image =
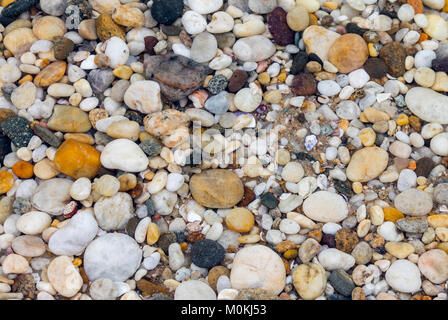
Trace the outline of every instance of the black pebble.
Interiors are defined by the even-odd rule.
[[[0,162],[2,162],[4,158],[4,156],[11,152],[11,142],[7,136],[1,135],[0,136]]]
[[[299,73],[304,69],[306,65],[309,60],[308,56],[305,52],[301,51],[303,52],[299,52],[294,56],[291,68],[290,69],[290,73],[294,75],[298,74]]]
[[[330,248],[334,248],[336,247],[335,236],[330,234],[323,234],[321,242],[321,244],[326,245]]]
[[[357,24],[353,23],[349,23],[346,25],[346,29],[347,33],[353,33],[357,34],[361,36],[368,30],[360,28]]]
[[[193,244],[191,252],[191,259],[193,263],[197,266],[205,268],[211,268],[215,266],[220,264],[220,263],[224,258],[225,251],[223,247],[218,243],[214,241],[208,239],[204,239],[198,241]]]
[[[309,61],[314,61],[318,62],[321,66],[323,66],[323,62],[319,57],[319,56],[314,53],[310,53],[308,56]]]
[[[151,12],[152,16],[155,20],[161,24],[170,25],[178,18],[182,16],[183,6],[184,8],[183,0],[155,0],[151,8]]]
[[[5,135],[6,134],[17,148],[26,147],[34,134],[30,127],[27,119],[17,116],[15,116],[2,121],[0,127]]]

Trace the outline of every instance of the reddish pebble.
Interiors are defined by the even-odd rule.
[[[154,55],[155,53],[154,48],[155,46],[158,42],[157,38],[153,36],[146,36],[144,39],[145,44],[145,48],[147,52],[151,55]]]
[[[269,30],[275,41],[278,45],[285,46],[294,43],[294,31],[289,28],[286,18],[287,12],[280,7],[278,7],[269,14],[268,19],[268,26]]]
[[[296,95],[303,96],[307,96],[315,94],[316,90],[316,82],[313,75],[311,74],[302,73],[297,75],[293,78],[293,79],[291,88],[293,93]]]
[[[238,91],[244,86],[246,82],[248,77],[247,73],[243,70],[238,69],[234,71],[230,79],[229,80],[228,87],[228,91],[234,93]]]

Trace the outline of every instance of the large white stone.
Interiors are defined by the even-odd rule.
[[[33,194],[32,202],[33,206],[39,210],[53,215],[62,215],[65,205],[71,200],[70,193],[70,189],[73,182],[69,179],[57,178],[44,181],[38,186],[34,195]]]
[[[100,227],[105,230],[117,230],[122,229],[133,215],[134,211],[133,206],[133,202],[131,197],[128,193],[122,192],[117,192],[114,196],[110,197],[102,197],[95,203],[94,208],[94,213]]]
[[[326,270],[330,271],[340,269],[347,270],[351,268],[355,263],[355,258],[352,256],[335,248],[330,248],[322,251],[318,254],[318,259],[321,264]]]
[[[420,272],[417,266],[408,260],[403,259],[399,259],[394,262],[389,268],[386,273],[385,277],[388,284],[395,290],[406,293],[412,293],[420,290],[421,284]]]
[[[84,267],[89,280],[93,281],[100,278],[108,278],[117,281],[124,281],[133,275],[140,265],[142,257],[142,252],[136,241],[127,235],[119,233],[108,233],[94,240],[88,245],[84,254]]]
[[[138,172],[142,171],[146,169],[149,163],[148,158],[143,151],[137,144],[130,140],[126,139],[116,139],[107,144],[103,150],[101,154],[101,164],[105,167],[109,169],[117,169],[128,172]]]
[[[306,216],[307,216],[313,220],[321,222],[337,222],[341,221],[347,217],[348,213],[348,209],[347,204],[343,198],[339,195],[335,193],[327,191],[319,191],[312,194],[304,201],[303,206],[303,210]]]
[[[180,284],[176,289],[174,296],[174,300],[216,300],[216,295],[212,288],[203,282],[198,280],[188,280],[190,281],[185,281]]]
[[[98,231],[98,225],[93,215],[93,208],[87,208],[80,211],[73,216],[65,226],[55,232],[51,237],[49,241],[49,248],[52,253],[59,255],[77,255],[82,253],[87,245],[94,239]]]
[[[124,101],[126,105],[130,108],[141,112],[147,114],[160,111],[162,110],[162,105],[160,93],[160,87],[158,83],[154,81],[146,80],[136,81],[131,84],[126,91],[124,95]]]
[[[423,120],[429,122],[434,122],[442,124],[448,124],[448,97],[428,88],[414,87],[407,92],[405,99],[408,108],[417,116]]]
[[[236,41],[233,47],[233,51],[239,60],[246,61],[256,62],[264,60],[272,56],[276,51],[275,47],[271,40],[266,37],[262,35],[256,35],[240,39]]]

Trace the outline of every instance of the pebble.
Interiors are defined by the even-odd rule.
[[[368,51],[367,46],[363,38],[358,35],[349,33],[337,38],[334,42],[330,48],[328,52],[328,60],[342,73],[348,73],[352,71],[360,68],[368,58]]]
[[[401,212],[408,215],[415,216],[420,216],[425,215],[431,211],[433,204],[432,197],[425,192],[417,189],[412,188],[402,192],[395,197],[394,202],[395,207]]]
[[[411,293],[418,291],[421,287],[421,283],[420,272],[417,266],[408,260],[400,259],[392,263],[386,273],[385,278],[388,284],[394,289],[400,292]]]
[[[87,247],[84,254],[84,265],[85,271],[90,281],[105,277],[115,281],[124,281],[134,274],[137,269],[140,265],[142,257],[142,251],[134,240],[125,234],[115,233],[109,233],[101,236],[91,242]]]
[[[201,281],[197,280],[188,280],[190,281],[185,281],[179,284],[176,288],[174,295],[174,300],[216,300],[216,294],[211,287]]]
[[[100,160],[103,166],[109,169],[117,169],[128,172],[137,172],[145,170],[148,165],[149,161],[147,157],[143,151],[138,146],[138,145],[131,141],[126,139],[117,139],[107,144],[101,154]]]
[[[54,215],[60,215],[62,214],[66,204],[70,201],[70,189],[73,182],[69,179],[57,178],[52,179],[43,181],[36,189],[32,197],[32,203],[34,207],[41,211]]]
[[[448,278],[448,270],[446,262],[447,262],[448,256],[445,251],[438,249],[433,249],[423,253],[418,260],[418,267],[421,273],[430,281],[435,284],[439,284],[445,282]]]
[[[195,36],[191,48],[191,59],[199,63],[203,63],[208,62],[214,58],[216,54],[217,46],[217,41],[215,37],[211,34],[207,32],[203,32]]]
[[[95,217],[97,220],[100,227],[105,230],[117,230],[122,229],[133,215],[134,211],[132,203],[132,199],[130,195],[122,192],[119,192],[114,195],[110,197],[102,197],[95,203],[94,208]]]
[[[313,300],[322,295],[326,287],[327,279],[325,272],[322,266],[314,263],[304,264],[299,265],[294,271],[292,275],[292,280],[295,288],[300,296],[305,300]]]
[[[334,248],[330,248],[320,252],[318,255],[318,259],[320,263],[325,269],[330,271],[339,269],[346,270],[350,269],[355,263],[355,258],[350,255],[339,250]]]
[[[312,194],[307,198],[305,200],[303,204],[303,209],[306,216],[316,221],[323,222],[339,222],[346,218],[348,214],[348,210],[347,205],[344,199],[338,194],[327,191],[319,191]]]
[[[251,61],[256,62],[264,60],[272,56],[275,52],[275,47],[269,39],[264,36],[260,35],[256,35],[237,40],[233,46],[233,51],[237,58],[243,61]]]
[[[347,178],[352,181],[366,182],[371,180],[379,176],[386,168],[389,158],[387,152],[380,148],[376,147],[367,147],[362,149],[355,152],[351,158],[350,162],[346,170]]]
[[[48,278],[51,284],[56,290],[59,294],[65,297],[72,297],[80,290],[83,283],[82,277],[76,267],[72,263],[72,259],[67,256],[62,255],[52,260],[48,267],[47,272]]]
[[[258,245],[255,245],[246,247],[238,251],[233,262],[230,277],[232,287],[236,289],[255,288],[259,288],[265,290],[270,290],[277,295],[282,291],[285,284],[286,276],[284,264],[279,256],[273,251],[266,246]]]

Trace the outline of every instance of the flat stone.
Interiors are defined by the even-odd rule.
[[[440,284],[444,282],[448,279],[448,255],[445,251],[438,249],[432,249],[425,252],[419,257],[418,263],[418,267],[421,273],[430,281],[435,284]]]
[[[54,215],[59,215],[63,214],[64,209],[67,203],[71,200],[70,193],[70,189],[73,182],[70,179],[54,178],[49,180],[43,181],[37,188],[32,198],[32,203],[34,207],[41,211]]]
[[[334,66],[338,68],[339,72],[344,73],[348,73],[354,70],[358,69],[363,66],[369,55],[367,46],[364,40],[360,35],[348,33],[341,36],[336,39],[330,48],[328,52],[328,59]]]
[[[307,198],[305,200],[303,204],[303,210],[306,216],[316,221],[323,222],[337,222],[341,221],[347,217],[348,213],[347,203],[345,201],[340,195],[327,191],[319,191],[312,194]]]
[[[325,289],[327,281],[325,271],[322,266],[312,263],[306,263],[298,265],[294,271],[292,275],[292,280],[295,288],[300,296],[305,300],[313,300],[322,295]]]
[[[85,132],[89,131],[91,128],[91,124],[87,113],[76,107],[61,105],[55,105],[53,113],[47,124],[49,128],[55,131],[68,132],[78,133]]]
[[[230,171],[219,169],[211,169],[198,174],[193,175],[190,180],[190,189],[193,197],[200,205],[211,208],[230,208],[237,204],[242,198],[244,194],[244,190],[243,185],[237,175]],[[226,192],[222,192],[225,188]]]
[[[357,151],[352,155],[351,160],[346,170],[347,178],[352,181],[366,182],[371,180],[377,177],[386,169],[388,162],[389,158],[388,154],[384,149],[377,147],[366,147],[362,149]]]
[[[275,53],[276,49],[273,43],[269,39],[262,35],[256,35],[237,40],[233,46],[233,50],[237,58],[243,61],[251,61],[256,62],[264,60],[270,57]]]
[[[197,280],[188,280],[190,281],[185,281],[180,284],[176,288],[174,295],[174,300],[216,300],[216,294],[210,286],[201,281]]]
[[[448,124],[448,97],[447,97],[428,88],[415,87],[410,89],[407,93],[405,97],[406,104],[410,111],[423,120],[429,122],[433,122],[443,124]]]
[[[305,29],[302,37],[306,47],[307,54],[314,53],[319,56],[322,61],[328,60],[328,53],[330,49],[333,44],[341,35],[321,26],[313,25]]]
[[[83,284],[82,278],[79,272],[72,262],[72,259],[67,256],[59,256],[51,261],[48,267],[47,272],[48,278],[50,282],[59,294],[65,297],[71,297],[75,295],[81,288]]]
[[[420,272],[417,266],[413,263],[408,260],[400,259],[394,262],[389,268],[386,273],[385,278],[388,284],[395,290],[406,293],[411,293],[419,291],[421,287],[421,283]]]
[[[431,196],[427,193],[421,190],[417,189],[408,189],[401,193],[396,196],[394,200],[394,204],[397,209],[403,213],[407,215],[416,216],[420,216],[428,214],[431,210],[433,206],[433,201]]]

